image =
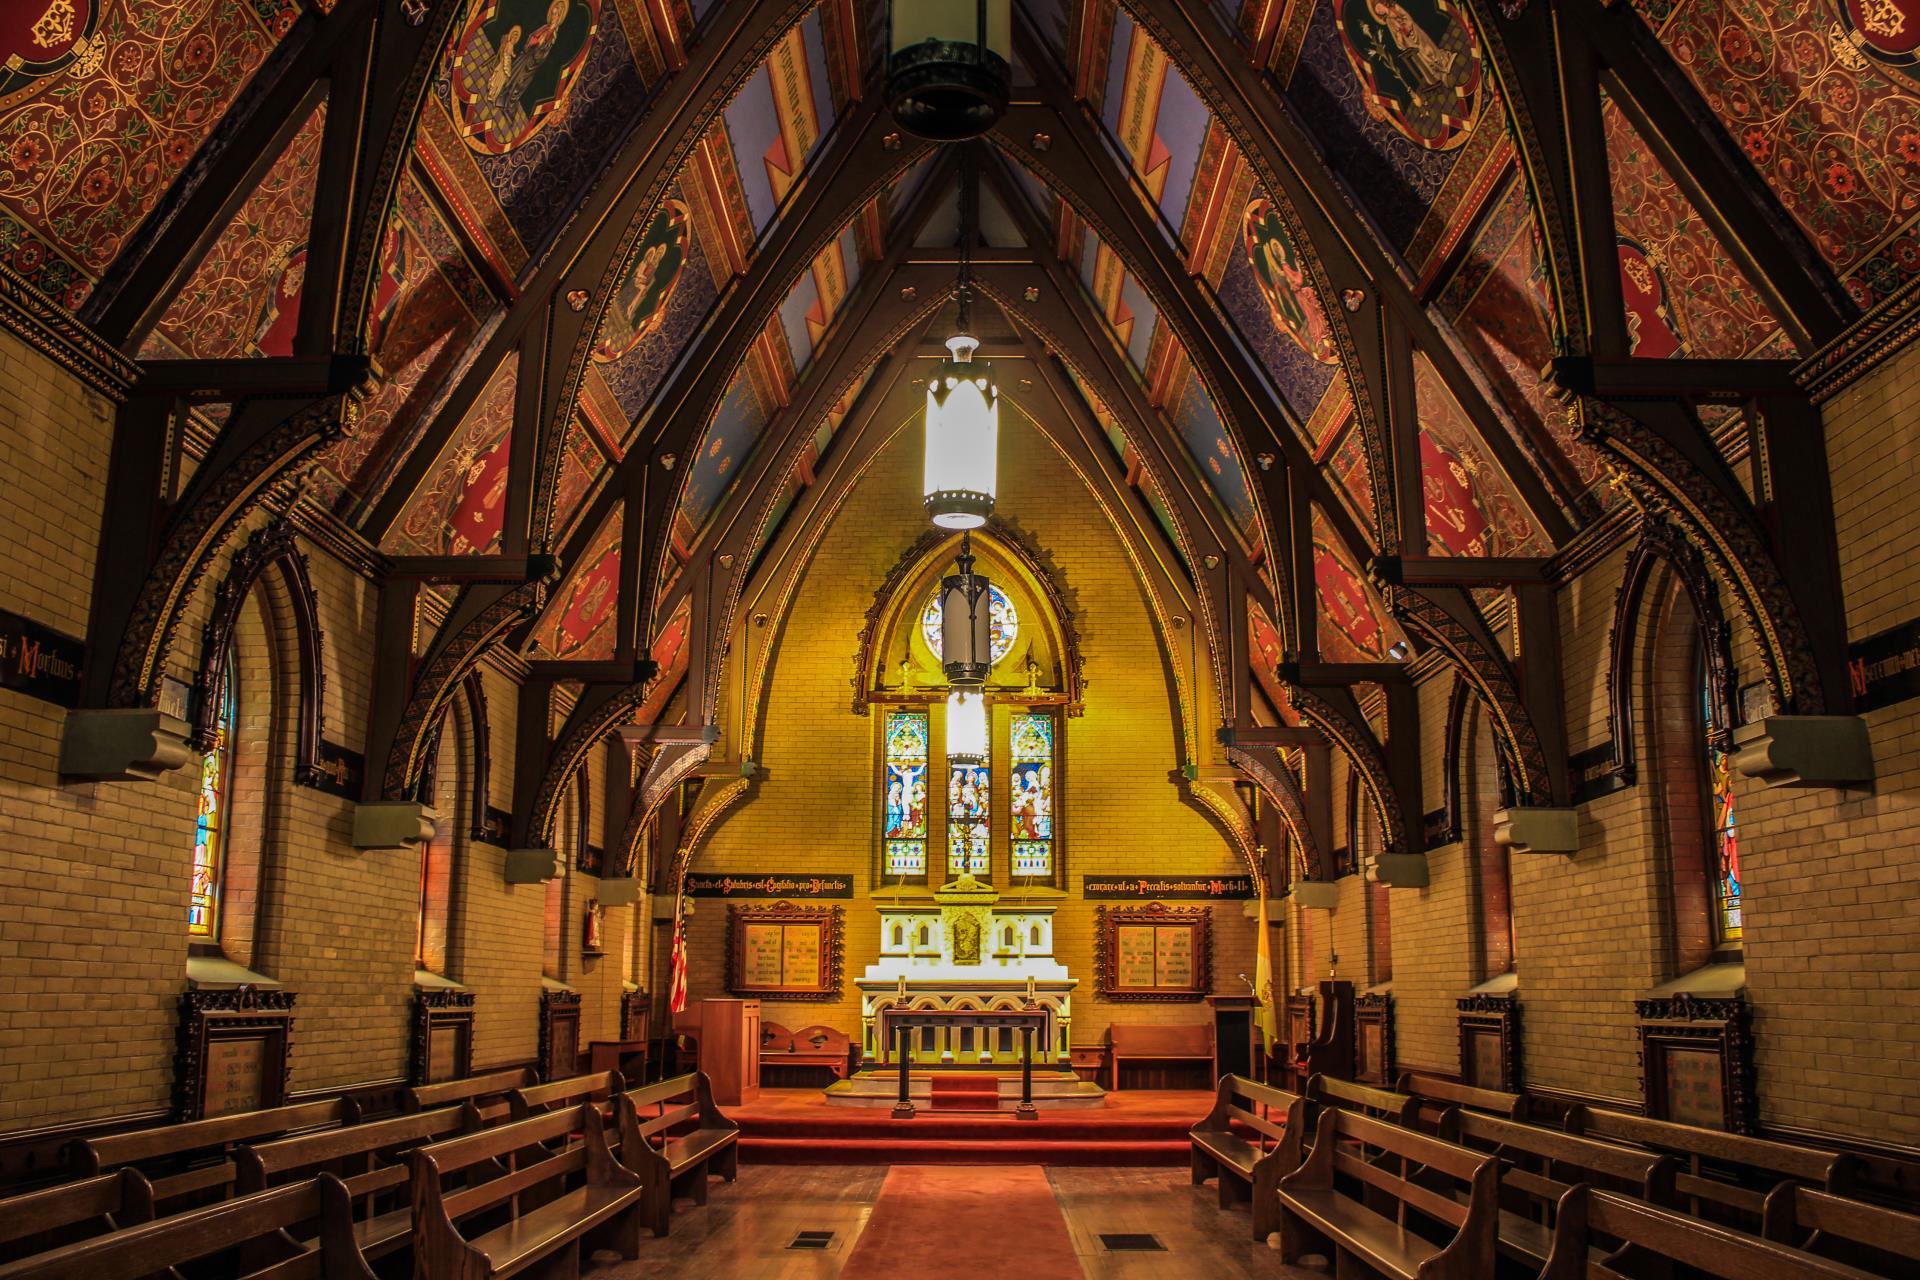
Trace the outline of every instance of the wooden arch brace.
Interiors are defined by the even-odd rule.
[[[512,842],[513,848],[551,847],[553,825],[561,798],[592,748],[606,739],[645,702],[658,677],[657,664],[650,658],[637,662],[633,681],[620,685],[590,685],[581,695],[541,763],[531,767],[521,766],[520,778],[537,778],[529,803],[516,805]]]
[[[1303,684],[1300,671],[1283,665],[1280,677],[1286,681],[1289,704],[1341,749],[1380,816],[1383,836],[1382,880],[1409,887],[1424,883],[1425,859],[1417,844],[1420,818],[1417,707],[1410,684],[1403,678],[1383,684],[1389,699],[1389,734],[1394,746],[1392,757],[1368,724],[1349,688],[1343,684]]]
[[[1321,847],[1298,782],[1277,748],[1263,745],[1229,746],[1227,758],[1259,787],[1280,813],[1298,848],[1308,880],[1331,879],[1331,865],[1326,853]],[[1285,886],[1268,884],[1270,894],[1278,893]]]

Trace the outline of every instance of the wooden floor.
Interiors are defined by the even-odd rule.
[[[838,1276],[869,1216],[887,1172],[885,1167],[748,1166],[732,1186],[714,1182],[709,1205],[703,1209],[677,1201],[669,1238],[644,1240],[639,1261],[625,1263],[606,1253],[585,1273],[590,1280],[632,1280],[670,1274],[678,1280],[827,1280]],[[1247,1209],[1219,1211],[1213,1184],[1194,1188],[1185,1169],[1055,1168],[1047,1172],[1087,1279],[1241,1280],[1258,1276],[1297,1280],[1326,1274],[1282,1265],[1274,1248],[1252,1241]],[[1102,1233],[1148,1233],[1158,1237],[1166,1252],[1110,1253],[1100,1242]],[[834,1231],[831,1247],[823,1251],[790,1250],[786,1247],[800,1231]],[[903,1260],[901,1275],[912,1275],[911,1260]]]

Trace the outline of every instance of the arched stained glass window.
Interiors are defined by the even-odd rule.
[[[989,614],[990,661],[997,664],[1011,651],[1017,639],[1020,623],[1017,611],[1012,601],[1000,587],[990,583],[988,588]],[[924,609],[920,619],[922,634],[935,659],[943,659],[942,618],[943,612],[940,597],[938,591]]]
[[[221,881],[230,810],[233,769],[233,741],[236,716],[235,681],[230,663],[215,696],[219,699],[213,744],[202,760],[195,845],[192,864],[188,927],[190,937],[211,940],[218,938]]]
[[[1055,801],[1054,784],[1054,718],[1045,712],[1017,712],[1011,717],[1010,748],[1009,810],[1012,830],[1012,872],[1017,877],[1048,878],[1052,876]]]
[[[927,866],[928,812],[928,715],[923,711],[895,710],[887,715],[885,746],[885,804],[884,821],[885,873],[889,876],[916,876],[924,874]]]
[[[968,872],[985,877],[990,871],[990,770],[988,765],[950,761],[948,797],[948,874],[955,877]]]
[[[1726,747],[1727,727],[1716,723],[1715,702],[1710,681],[1703,673],[1701,684],[1702,722],[1705,728],[1713,857],[1712,867],[1716,931],[1721,943],[1736,943],[1743,937],[1742,886],[1730,754]]]

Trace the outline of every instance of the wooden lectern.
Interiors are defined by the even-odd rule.
[[[723,1106],[736,1106],[756,1100],[760,1090],[759,1059],[761,1026],[761,1006],[759,1000],[722,998],[700,1000],[699,1067],[709,1077],[714,1103]]]

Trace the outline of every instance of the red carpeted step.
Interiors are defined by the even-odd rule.
[[[1178,1167],[1189,1164],[1190,1144],[1185,1141],[1111,1141],[1073,1142],[1009,1139],[965,1140],[923,1138],[913,1141],[863,1139],[859,1138],[827,1140],[808,1138],[742,1136],[737,1142],[742,1160],[749,1163],[803,1165],[939,1164],[1035,1164],[1055,1166]]]
[[[980,1091],[966,1091],[954,1089],[935,1089],[931,1096],[931,1106],[933,1110],[951,1111],[994,1112],[999,1110],[1000,1095],[997,1089]]]
[[[798,1139],[813,1141],[860,1140],[899,1143],[934,1141],[1008,1139],[1071,1142],[1129,1141],[1186,1143],[1192,1118],[1132,1119],[1102,1108],[1082,1111],[1041,1111],[1038,1121],[1017,1121],[1009,1111],[994,1114],[932,1113],[923,1103],[916,1118],[895,1120],[887,1108],[841,1108],[822,1114],[783,1116],[737,1114],[742,1140],[760,1137]]]

